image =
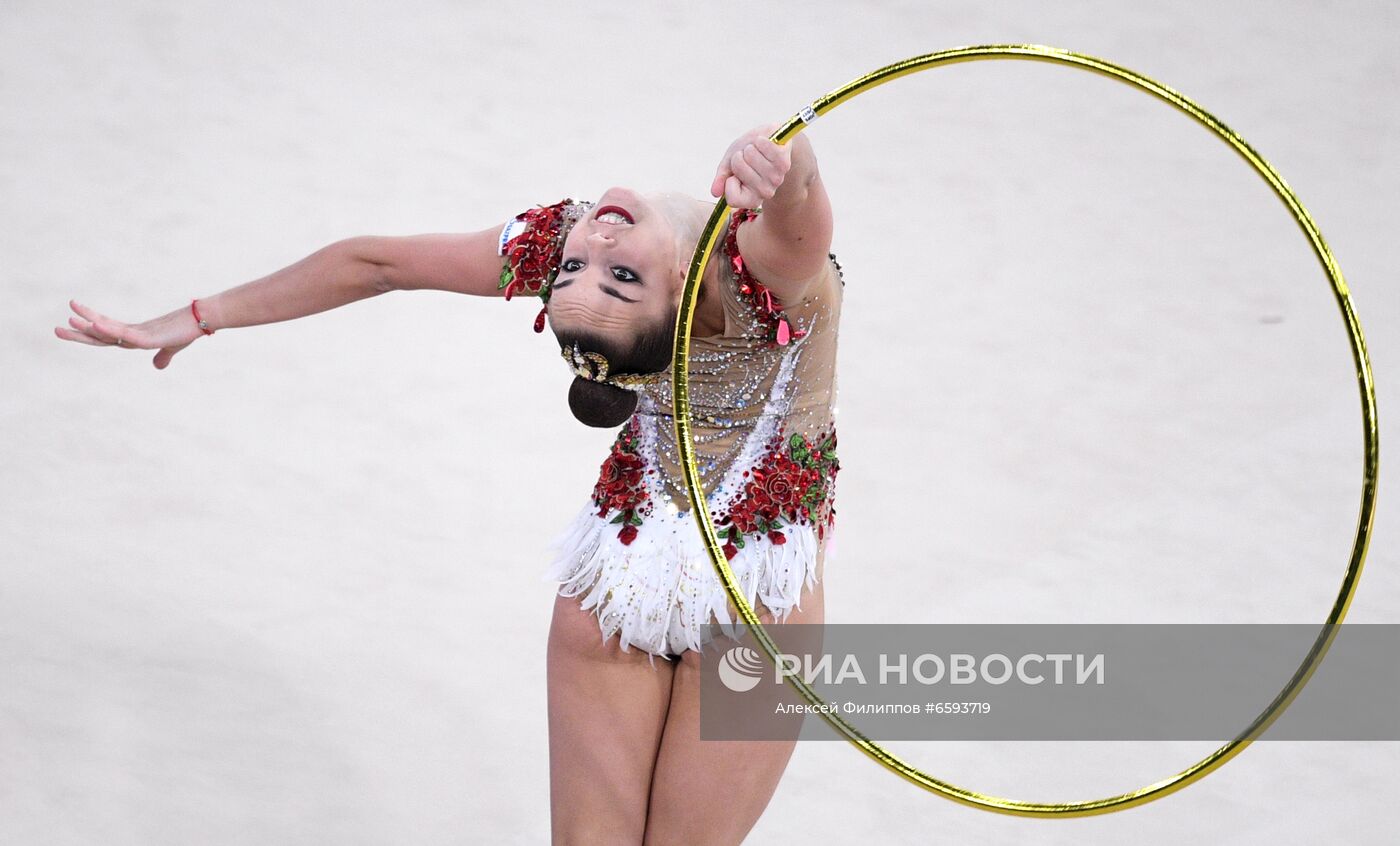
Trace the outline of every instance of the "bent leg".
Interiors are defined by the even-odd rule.
[[[676,666],[669,709],[652,783],[645,842],[649,846],[738,844],[745,838],[769,803],[794,750],[797,740],[725,741],[700,739],[700,654],[687,649]],[[800,609],[794,607],[783,623],[821,623],[824,619],[824,597],[821,570],[822,553],[817,564],[818,581],[814,589],[803,593]],[[775,615],[760,606],[755,609],[762,624],[772,623]]]
[[[654,666],[647,653],[633,646],[623,653],[617,634],[604,643],[595,614],[580,609],[578,597],[556,596],[547,649],[548,720],[549,728],[551,817],[553,844],[639,844],[643,839],[650,782],[670,700],[674,670],[671,660],[656,656]]]

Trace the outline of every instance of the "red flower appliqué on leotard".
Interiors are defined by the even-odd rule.
[[[773,544],[783,544],[787,539],[781,528],[789,524],[810,524],[815,526],[819,540],[834,519],[833,484],[840,465],[836,455],[836,435],[833,427],[810,440],[802,434],[794,434],[785,439],[781,433],[776,436],[759,465],[744,474],[748,480],[743,491],[730,502],[727,513],[719,522],[718,534],[728,539],[723,548],[727,558],[732,558],[745,543],[744,536],[751,534],[766,535]]]
[[[765,536],[776,546],[787,542],[784,526],[796,524],[814,525],[820,540],[834,519],[833,484],[839,467],[834,426],[810,440],[802,434],[776,435],[755,467],[743,473],[748,482],[716,522],[718,534],[726,540],[723,550],[730,559],[745,545],[745,535]],[[650,499],[644,485],[645,461],[634,451],[638,425],[634,417],[616,438],[609,456],[604,462],[592,497],[600,518],[616,511],[611,523],[621,524],[617,537],[626,546],[636,538],[644,516],[651,513]]]
[[[598,517],[604,517],[611,511],[619,512],[611,522],[622,524],[618,536],[623,544],[630,544],[635,538],[642,523],[642,514],[650,512],[649,496],[644,486],[645,461],[636,452],[637,420],[634,416],[614,440],[609,457],[603,462],[593,495],[594,502],[599,508]]]

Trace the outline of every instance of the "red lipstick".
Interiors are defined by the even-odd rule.
[[[635,220],[629,212],[620,206],[609,204],[598,209],[595,213],[594,218],[596,219],[601,216],[610,212],[614,212],[620,215],[630,224],[634,224]]]

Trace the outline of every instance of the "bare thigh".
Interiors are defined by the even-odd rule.
[[[670,699],[674,671],[673,662],[658,656],[653,667],[646,652],[634,647],[623,653],[616,634],[604,644],[596,616],[580,608],[579,599],[556,596],[547,649],[547,667],[551,816],[553,844],[639,844],[644,836],[649,789]]]
[[[743,741],[700,740],[700,654],[686,650],[675,667],[670,706],[652,781],[645,842],[649,846],[737,844],[743,841],[769,803],[794,750],[797,740]],[[794,608],[784,623],[821,623],[824,619],[824,581],[821,577],[823,552],[817,564],[818,581],[814,590],[803,592],[800,609]],[[773,614],[760,606],[755,609],[764,625],[773,622]]]

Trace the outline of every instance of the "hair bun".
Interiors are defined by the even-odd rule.
[[[635,392],[576,376],[569,388],[569,405],[575,417],[581,422],[591,427],[608,428],[619,426],[633,414],[638,403],[638,398]]]

